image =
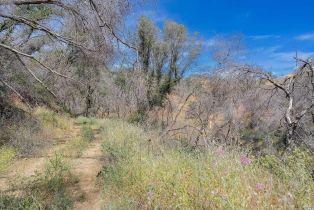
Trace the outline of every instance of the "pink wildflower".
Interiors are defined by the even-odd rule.
[[[251,161],[247,156],[243,155],[240,157],[240,161],[243,166],[246,166],[250,164],[251,162]]]
[[[229,175],[228,171],[224,171],[222,175],[224,176],[228,176]]]
[[[263,191],[267,188],[266,187],[263,183],[257,183],[256,185],[256,189],[262,191]]]
[[[225,152],[223,148],[221,147],[219,147],[216,151],[216,153],[220,156],[224,155]]]

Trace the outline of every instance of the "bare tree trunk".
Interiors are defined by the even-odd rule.
[[[90,85],[88,85],[87,89],[86,104],[85,115],[87,118],[90,114],[90,111],[89,111],[92,107],[92,95],[94,91],[94,89],[93,91]]]
[[[285,118],[287,125],[287,134],[286,141],[285,143],[288,150],[292,149],[294,146],[294,139],[295,131],[296,127],[295,124],[292,119],[293,100],[293,98],[291,97],[289,97],[289,105],[286,112]]]

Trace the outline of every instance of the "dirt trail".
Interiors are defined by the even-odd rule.
[[[101,205],[101,186],[97,182],[97,174],[101,171],[103,164],[101,146],[101,136],[98,134],[93,142],[88,147],[80,158],[74,159],[71,162],[72,168],[72,172],[79,178],[78,188],[73,190],[72,196],[73,195],[78,198],[83,197],[81,202],[79,198],[74,204],[74,209],[91,210],[99,210]]]
[[[19,159],[13,162],[11,166],[4,172],[0,175],[0,189],[4,191],[10,188],[10,183],[23,178],[23,177],[27,177],[28,178],[35,175],[37,171],[38,172],[42,171],[46,162],[47,157],[52,156],[55,152],[60,151],[64,148],[69,141],[70,141],[79,133],[80,129],[79,127],[75,127],[72,131],[72,135],[68,135],[62,139],[57,139],[53,140],[55,141],[56,145],[47,148],[39,154],[36,155],[32,157],[25,158]]]
[[[74,176],[78,179],[78,183],[74,186],[69,189],[72,196],[74,200],[74,208],[72,209],[79,210],[96,210],[100,209],[101,203],[101,188],[97,181],[97,174],[101,171],[103,164],[101,146],[102,139],[100,134],[96,134],[94,141],[92,141],[84,151],[81,157],[75,158],[66,157],[66,154],[64,154],[71,167],[71,171]],[[14,162],[9,168],[5,174],[0,175],[0,189],[5,190],[9,188],[11,182],[18,178],[29,177],[35,175],[36,171],[42,171],[44,167],[45,163],[47,157],[53,155],[56,151],[60,151],[66,146],[70,139],[66,139],[62,143],[50,148],[46,151],[46,155],[42,157],[34,157],[25,159],[21,159]]]

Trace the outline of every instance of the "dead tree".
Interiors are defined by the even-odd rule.
[[[310,135],[312,125],[310,125],[312,120],[311,115],[313,113],[314,103],[314,77],[313,60],[304,60],[296,58],[301,64],[293,74],[280,78],[276,78],[270,73],[263,71],[263,70],[250,67],[244,67],[240,68],[242,72],[252,75],[261,81],[261,85],[265,88],[273,92],[283,94],[283,102],[285,111],[284,113],[283,120],[286,130],[286,139],[285,144],[288,151],[291,151],[296,145],[305,144],[309,146],[313,142],[307,142],[303,139],[305,135]]]
[[[98,85],[93,81],[99,81],[99,75],[95,72],[100,69],[104,69],[114,56],[115,49],[120,43],[131,51],[136,53],[137,49],[122,38],[120,29],[118,33],[117,27],[122,21],[130,6],[128,0],[118,0],[113,2],[108,0],[76,0],[72,1],[62,0],[0,0],[0,62],[0,70],[1,78],[6,84],[7,94],[14,89],[14,92],[20,99],[24,92],[33,97],[36,95],[35,87],[38,89],[44,89],[48,93],[49,100],[45,101],[54,101],[66,108],[79,105],[81,108],[85,104],[80,104],[86,92],[87,94],[86,103],[88,104],[86,109],[89,113],[91,104],[94,100],[90,98],[92,94],[97,95],[90,90],[92,80],[94,88]],[[17,67],[13,70],[15,74],[24,73],[27,77],[27,81],[29,85],[22,85],[18,80],[18,76],[14,77],[9,65],[13,66],[12,63]],[[89,64],[81,68],[94,78],[88,79],[79,72],[82,65],[78,61],[84,61]],[[72,99],[72,94],[77,96],[81,95],[81,99]],[[60,26],[54,26],[55,22],[61,22]],[[49,50],[42,50],[45,46],[49,46]],[[80,110],[72,108],[77,114]],[[27,88],[32,85],[34,88]],[[44,88],[37,88],[39,86]]]

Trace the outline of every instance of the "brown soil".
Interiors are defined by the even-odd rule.
[[[91,210],[100,209],[101,203],[101,188],[97,180],[97,175],[101,170],[103,165],[101,149],[101,136],[97,133],[95,140],[90,143],[89,145],[84,151],[82,156],[77,158],[69,157],[64,154],[71,167],[71,172],[78,180],[77,184],[69,189],[70,193],[74,200],[74,209]],[[71,138],[67,139],[60,144],[54,146],[48,149],[45,156],[20,159],[16,161],[7,169],[5,173],[0,174],[0,188],[3,192],[8,189],[11,183],[15,180],[20,179],[24,177],[28,178],[43,170],[46,159],[57,151],[62,151],[66,146]],[[74,129],[79,131],[79,128]]]
[[[77,199],[74,203],[74,209],[89,210],[99,210],[101,206],[101,187],[97,180],[97,175],[101,170],[103,165],[101,147],[101,139],[99,135],[97,135],[95,140],[88,147],[80,158],[74,159],[71,160],[72,171],[74,175],[78,177],[79,181],[77,186],[73,188],[71,194]]]

